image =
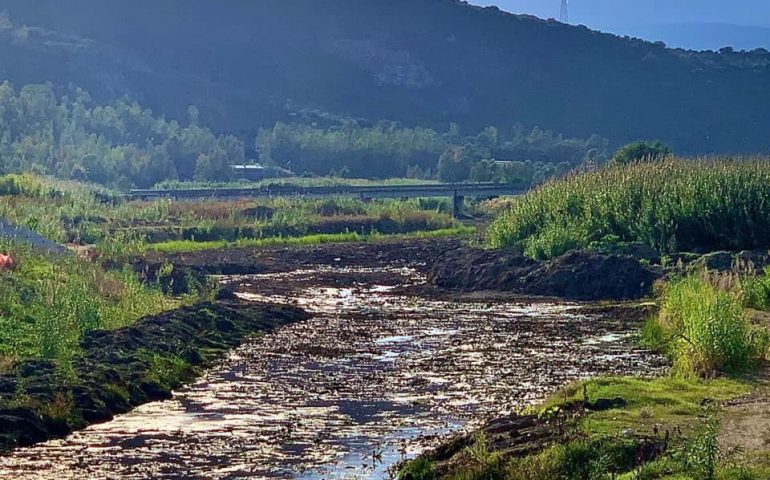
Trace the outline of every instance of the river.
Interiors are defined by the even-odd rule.
[[[635,347],[630,334],[634,326],[579,313],[573,305],[506,301],[448,301],[409,293],[425,280],[412,269],[402,268],[370,270],[321,267],[288,273],[221,278],[248,301],[277,301],[301,305],[314,315],[311,319],[250,340],[192,385],[177,392],[172,400],[147,404],[109,422],[80,431],[66,438],[19,450],[0,460],[0,477],[25,479],[274,478],[318,480],[391,478],[393,465],[434,445],[443,435],[477,426],[483,421],[534,403],[568,381],[604,374],[657,374],[664,368],[661,359]]]

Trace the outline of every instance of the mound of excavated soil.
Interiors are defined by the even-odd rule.
[[[81,344],[83,352],[72,360],[72,369],[68,373],[51,361],[33,360],[22,362],[12,371],[0,376],[0,452],[62,436],[92,423],[105,421],[145,402],[169,398],[172,390],[193,379],[198,372],[197,366],[207,365],[239,344],[249,335],[308,318],[305,312],[297,308],[266,304],[246,304],[238,302],[221,301],[176,310],[145,318],[133,326],[111,332],[99,331],[87,334]],[[177,365],[179,371],[164,371],[175,368],[173,364],[157,364],[159,358],[184,359],[184,365]]]
[[[660,272],[643,265],[632,256],[603,254],[592,252],[573,252],[549,262],[540,262],[529,258],[514,249],[488,250],[469,247],[462,238],[443,238],[439,239],[414,239],[368,243],[327,244],[301,248],[287,247],[259,249],[242,247],[173,254],[151,253],[146,257],[134,261],[132,266],[150,282],[160,281],[164,286],[176,293],[182,292],[190,277],[203,281],[205,275],[214,274],[236,275],[285,272],[312,265],[331,265],[339,267],[377,267],[400,265],[413,267],[429,274],[430,283],[440,288],[462,291],[498,291],[524,295],[558,297],[575,300],[617,300],[642,298],[650,294],[653,282],[662,276]],[[168,262],[175,267],[168,277],[159,279],[156,274]]]
[[[660,277],[660,273],[642,264],[633,257],[578,251],[569,253],[550,262],[541,262],[528,258],[518,251],[510,249],[502,250],[486,250],[467,248],[459,248],[447,252],[436,259],[429,274],[429,281],[438,287],[466,291],[499,290],[527,295],[550,296],[576,300],[618,300],[642,298],[650,294],[653,282]]]

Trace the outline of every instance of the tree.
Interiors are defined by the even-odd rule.
[[[656,161],[672,155],[672,149],[659,141],[639,141],[621,147],[615,154],[611,160],[611,165],[623,165],[643,161]]]
[[[221,147],[216,147],[208,154],[200,154],[196,162],[195,179],[199,181],[226,181],[232,179],[232,172],[230,158],[227,151]]]
[[[440,156],[438,164],[438,176],[441,181],[450,183],[461,182],[469,179],[472,167],[474,163],[474,157],[470,149],[466,147],[450,147]]]

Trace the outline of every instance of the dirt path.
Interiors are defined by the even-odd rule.
[[[728,453],[732,452],[736,454],[738,460],[770,456],[770,367],[766,367],[760,377],[760,385],[754,392],[747,396],[730,402],[726,405],[722,416],[719,442],[723,451]]]

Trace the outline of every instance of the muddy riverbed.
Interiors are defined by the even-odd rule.
[[[604,374],[657,374],[664,368],[661,358],[635,348],[629,335],[638,325],[604,316],[583,314],[574,305],[505,301],[475,301],[453,302],[409,294],[418,291],[425,278],[410,268],[349,269],[318,267],[283,273],[221,278],[246,300],[291,303],[307,308],[313,318],[250,341],[191,386],[175,393],[173,400],[148,404],[104,424],[96,425],[62,440],[20,450],[0,460],[0,477],[29,479],[154,478],[297,478],[301,479],[390,478],[391,466],[434,445],[442,435],[476,426],[482,421],[537,401],[569,380]]]

